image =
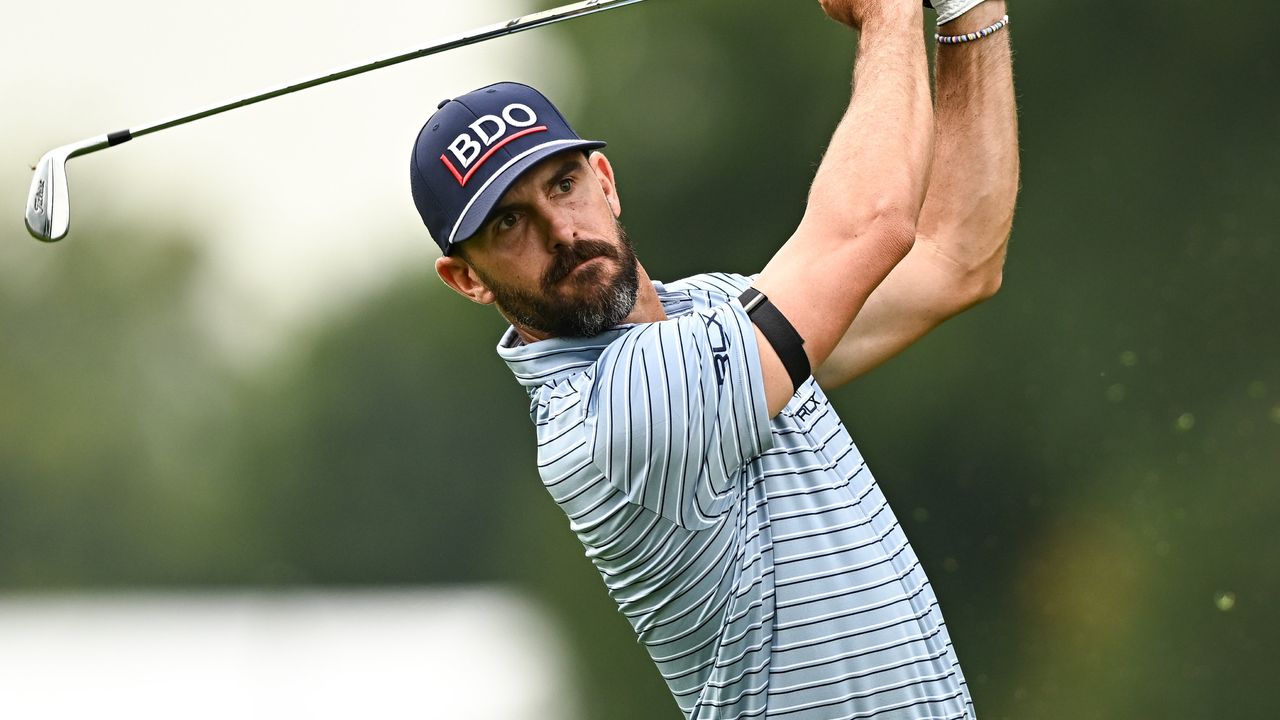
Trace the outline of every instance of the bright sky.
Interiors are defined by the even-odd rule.
[[[287,340],[288,332],[377,287],[405,268],[429,268],[438,253],[414,210],[408,187],[408,159],[413,137],[440,100],[503,78],[536,82],[572,115],[576,78],[565,70],[574,64],[547,43],[547,31],[534,31],[367,74],[156,134],[69,162],[72,232],[59,246],[45,247],[30,239],[0,250],[0,260],[12,274],[37,265],[51,252],[75,253],[77,244],[91,242],[94,224],[188,228],[209,243],[209,262],[200,287],[202,317],[235,354],[251,359]],[[26,239],[20,219],[34,163],[47,149],[119,129],[141,125],[339,67],[413,48],[528,11],[563,4],[560,0],[421,0],[417,2],[312,0],[135,0],[124,7],[95,0],[49,0],[7,8],[0,26],[0,137],[0,210],[10,213],[2,237]]]

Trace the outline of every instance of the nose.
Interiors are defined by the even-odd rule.
[[[555,253],[560,246],[571,245],[576,241],[578,235],[574,215],[568,208],[552,207],[546,210],[546,222],[547,244],[549,252]]]

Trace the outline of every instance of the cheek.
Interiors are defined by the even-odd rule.
[[[616,224],[616,217],[607,199],[602,197],[597,200],[582,203],[578,217],[580,218],[580,228],[586,231],[588,237],[609,241],[616,240],[614,229]]]
[[[528,253],[513,259],[510,267],[512,279],[519,287],[530,290],[540,290],[543,276],[551,267],[552,259],[544,253],[537,254],[533,253]]]
[[[499,272],[498,279],[518,283],[524,278],[538,272],[538,267],[544,260],[536,250],[536,243],[527,237],[511,237],[505,243],[493,249],[492,258],[493,267]]]

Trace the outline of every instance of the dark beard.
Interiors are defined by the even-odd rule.
[[[638,264],[634,249],[620,221],[616,226],[619,240],[619,247],[594,239],[580,240],[560,251],[540,280],[541,294],[495,282],[476,267],[477,272],[494,295],[499,308],[516,323],[554,337],[592,337],[620,323],[634,308],[638,294]],[[601,265],[583,269],[571,282],[574,287],[560,289],[556,285],[582,263],[597,257],[612,259],[620,269],[611,283],[599,284],[606,268]],[[582,297],[563,297],[562,290],[569,290],[597,283]]]

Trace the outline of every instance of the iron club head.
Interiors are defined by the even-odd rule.
[[[53,242],[65,237],[69,228],[69,210],[67,202],[67,183],[65,169],[67,155],[62,147],[46,153],[40,160],[36,168],[27,200],[25,219],[27,229],[37,239],[47,242]]]
[[[27,200],[25,219],[27,229],[34,237],[45,242],[56,242],[68,234],[70,218],[68,186],[65,163],[72,157],[106,147],[108,143],[106,136],[84,141],[50,150],[40,160],[35,170]]]

